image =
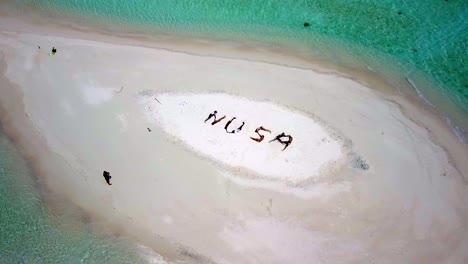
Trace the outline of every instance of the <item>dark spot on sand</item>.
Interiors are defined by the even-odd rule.
[[[359,155],[355,153],[351,154],[351,155],[354,160],[353,163],[353,167],[359,169],[363,170],[365,171],[369,169],[370,167],[364,159]]]
[[[310,23],[306,22],[304,22],[303,26],[305,27],[309,27],[310,25]]]
[[[400,15],[402,14],[402,11],[399,11],[397,12],[399,16]]]

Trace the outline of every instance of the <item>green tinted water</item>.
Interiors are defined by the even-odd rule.
[[[0,129],[0,264],[17,263],[71,263],[144,263],[143,259],[122,240],[95,234],[77,221],[71,225],[66,216],[52,216],[42,202],[42,198],[34,186],[34,182],[29,169]]]
[[[391,59],[394,64],[410,77],[413,70],[422,71],[427,79],[436,83],[436,93],[448,99],[462,115],[468,116],[468,0],[427,0],[423,1],[391,0],[198,0],[177,1],[169,0],[95,0],[91,1],[79,0],[17,0],[21,2],[33,3],[38,6],[51,7],[95,16],[124,24],[135,23],[145,25],[168,32],[189,32],[193,34],[207,34],[227,37],[238,36],[276,41],[280,39],[299,41],[320,51],[329,48],[330,44],[365,60],[372,68],[389,62],[375,56],[379,54]],[[310,23],[309,27],[303,27],[304,22]]]
[[[67,12],[89,15],[122,25],[137,24],[148,26],[156,31],[186,33],[236,39],[240,37],[246,39],[263,40],[278,42],[283,40],[299,42],[320,52],[328,49],[328,55],[332,57],[334,48],[361,58],[372,68],[385,64],[393,64],[411,79],[415,71],[422,72],[425,78],[437,84],[424,92],[448,99],[452,107],[466,118],[468,114],[468,0],[412,0],[202,0],[38,0],[15,0],[20,3],[39,8],[54,8],[62,13]],[[140,260],[127,249],[125,243],[109,238],[99,237],[83,227],[72,230],[63,227],[58,219],[50,216],[44,208],[27,169],[8,141],[0,133],[0,263],[110,263],[135,263]],[[433,95],[430,100],[444,111],[448,106],[438,105]],[[310,27],[303,27],[304,22],[310,23]]]

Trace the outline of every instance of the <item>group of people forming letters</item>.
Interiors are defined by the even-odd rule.
[[[269,141],[269,143],[276,141],[277,141],[284,145],[283,151],[292,143],[293,139],[293,137],[282,132],[282,133],[276,136],[276,137]],[[249,137],[253,140],[259,143],[263,141],[265,137],[265,136],[260,133],[265,132],[272,134],[270,130],[263,127],[264,126],[259,126],[261,127],[256,128],[255,132],[258,136],[258,138],[256,137]],[[238,118],[234,117],[228,121],[225,125],[224,128],[226,132],[232,134],[237,133],[241,131],[245,124],[245,122],[242,122],[242,123],[238,128],[230,130],[228,129],[232,122]],[[211,125],[214,125],[220,122],[226,118],[226,116],[225,115],[219,118],[217,118],[217,112],[216,110],[212,113],[210,113],[204,122],[206,123],[208,121],[213,118]]]

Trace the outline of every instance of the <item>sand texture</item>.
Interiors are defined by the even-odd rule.
[[[386,93],[335,73],[323,73],[299,67],[182,52],[146,47],[144,41],[132,40],[133,45],[103,36],[93,41],[78,37],[65,37],[57,32],[73,35],[76,29],[55,27],[47,34],[48,25],[33,25],[23,21],[16,31],[2,27],[0,38],[2,69],[0,96],[2,124],[34,162],[42,183],[52,192],[65,197],[82,208],[97,220],[109,223],[116,229],[150,247],[170,263],[175,261],[227,263],[462,263],[468,259],[468,193],[465,181],[468,151],[436,114],[393,92]],[[284,145],[269,141],[282,132],[293,137],[292,143],[283,151]],[[271,130],[262,142],[252,141],[259,125]],[[215,110],[226,119],[215,125],[203,121]],[[237,117],[227,129],[231,131],[246,123],[237,133],[227,133],[224,127],[232,117]],[[107,185],[102,175],[104,170],[110,171],[112,185]],[[52,46],[57,48],[57,54],[51,55]]]

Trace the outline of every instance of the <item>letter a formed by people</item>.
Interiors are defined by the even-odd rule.
[[[292,143],[293,139],[293,137],[289,135],[286,135],[283,131],[282,133],[278,135],[273,139],[268,142],[270,143],[274,141],[278,141],[285,146],[282,151],[283,151]],[[283,140],[284,137],[288,138],[287,140]]]

